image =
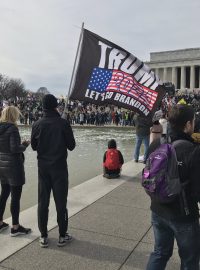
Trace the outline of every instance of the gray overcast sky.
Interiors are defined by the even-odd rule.
[[[0,0],[0,73],[7,75],[14,78],[21,78],[25,84],[26,88],[35,91],[41,86],[47,87],[50,92],[58,96],[67,93],[71,76],[76,51],[82,22],[85,22],[85,28],[113,42],[127,50],[142,60],[149,60],[149,53],[155,51],[200,47],[200,0],[125,0],[121,1],[117,0],[47,0]]]

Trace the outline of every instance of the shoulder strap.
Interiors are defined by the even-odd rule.
[[[181,183],[182,188],[181,191],[181,196],[183,201],[183,205],[184,211],[186,215],[186,216],[190,214],[189,206],[188,205],[187,198],[185,192],[185,187],[191,182],[188,179],[187,180]],[[181,145],[193,145],[192,142],[186,140],[180,139],[181,140],[177,140],[172,143],[172,144],[174,147],[176,151],[176,146]],[[178,166],[182,166],[182,162],[179,162],[177,159],[178,165]]]

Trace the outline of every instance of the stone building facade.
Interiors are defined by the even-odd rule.
[[[175,86],[176,89],[180,89],[182,90],[187,89],[192,90],[196,89],[200,89],[200,48],[193,48],[189,49],[184,49],[171,51],[155,52],[150,53],[150,62],[145,62],[158,76],[163,82],[172,82]]]

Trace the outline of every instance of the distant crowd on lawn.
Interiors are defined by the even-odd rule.
[[[71,125],[94,125],[98,126],[103,125],[114,125],[131,126],[135,124],[133,118],[135,113],[115,106],[114,105],[100,106],[83,102],[74,101],[70,101],[68,105],[68,119]],[[29,125],[33,124],[36,121],[41,118],[43,113],[42,106],[41,98],[35,96],[30,94],[25,98],[18,98],[16,101],[12,100],[5,100],[1,102],[0,106],[0,110],[2,110],[4,106],[9,105],[13,105],[17,106],[20,110],[22,115],[20,117],[20,124]],[[65,102],[64,98],[58,98],[58,112],[62,115],[65,106]]]
[[[108,125],[133,126],[135,125],[134,118],[135,112],[131,111],[112,105],[100,106],[83,102],[75,101],[70,101],[68,105],[68,119],[71,125],[94,125],[99,126]],[[28,125],[32,125],[36,121],[41,118],[43,113],[42,106],[41,98],[31,93],[26,97],[20,98],[0,101],[0,113],[4,106],[9,105],[15,105],[20,109],[21,113],[20,120],[20,124]],[[166,95],[163,99],[161,104],[161,108],[163,112],[168,112],[174,105],[178,103],[183,104],[191,104],[194,108],[196,112],[200,111],[200,94],[198,93],[196,94],[191,92],[186,94],[180,93],[173,96]],[[58,98],[58,112],[62,115],[65,106],[65,102],[64,98]]]

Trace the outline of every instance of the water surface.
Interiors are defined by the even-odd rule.
[[[133,129],[120,128],[94,128],[96,127],[86,128],[74,127],[73,129],[76,142],[77,146],[72,152],[68,151],[68,159],[69,181],[69,187],[75,186],[102,173],[102,163],[103,155],[107,148],[107,143],[109,139],[115,139],[117,143],[119,149],[122,153],[124,157],[125,162],[132,160],[135,136]],[[26,209],[36,204],[37,202],[37,165],[36,152],[33,151],[29,145],[25,153],[25,163],[26,183],[23,188],[23,192],[21,202],[21,210]],[[30,139],[31,128],[27,127],[20,127],[20,132],[22,139]],[[8,206],[7,204],[6,216],[10,215],[8,210]]]

